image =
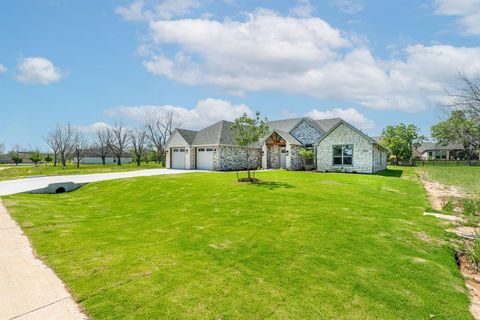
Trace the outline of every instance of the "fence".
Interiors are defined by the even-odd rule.
[[[400,160],[399,162],[398,160],[398,165],[403,166],[480,166],[480,160]]]

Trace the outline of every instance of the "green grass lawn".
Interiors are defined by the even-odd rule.
[[[436,166],[424,166],[422,167],[417,167],[417,170],[421,171],[426,172],[429,178],[433,180],[437,181],[445,185],[450,185],[457,186],[461,188],[468,193],[474,196],[480,196],[480,166],[446,166],[442,167]]]
[[[400,179],[400,171],[389,172],[386,176],[276,171],[256,173],[264,182],[258,185],[237,183],[235,173],[200,173],[119,180],[88,184],[74,192],[54,195],[35,195],[25,194],[5,197],[4,201],[13,216],[31,240],[37,253],[60,275],[92,319],[431,319],[471,319],[468,309],[469,300],[442,223],[434,218],[421,215],[428,203],[425,193],[410,168]]]
[[[103,173],[138,170],[156,168],[161,168],[161,164],[151,163],[142,163],[140,167],[133,163],[131,164],[124,164],[120,166],[115,164],[101,165],[82,165],[78,168],[72,164],[67,165],[66,167],[49,165],[27,166],[11,166],[7,169],[0,170],[0,181],[5,180],[24,178],[31,176],[54,175],[71,175],[80,174]]]

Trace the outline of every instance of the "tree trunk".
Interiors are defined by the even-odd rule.
[[[249,151],[247,148],[246,152],[247,164],[247,175],[249,180],[251,180],[250,170],[249,155]]]
[[[54,154],[54,167],[58,166],[57,165],[58,159],[57,160],[57,156],[58,155]]]
[[[100,157],[102,158],[102,164],[105,165],[106,165],[106,157],[104,156]]]
[[[81,159],[77,158],[76,164],[77,170],[80,166],[80,160]]]
[[[121,166],[121,156],[117,156],[117,165]]]

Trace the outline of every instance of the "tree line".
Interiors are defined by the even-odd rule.
[[[480,77],[473,79],[469,78],[465,74],[459,73],[458,78],[460,85],[458,88],[446,89],[446,103],[442,104],[441,108],[444,114],[444,119],[431,127],[431,135],[435,142],[441,146],[445,146],[449,144],[459,144],[463,146],[467,158],[471,159],[479,154],[480,150]],[[393,158],[398,162],[398,160],[409,160],[413,158],[413,150],[419,147],[426,139],[425,135],[420,134],[420,129],[412,124],[407,125],[402,123],[398,125],[387,126],[382,132],[380,143],[386,147]]]
[[[166,155],[166,143],[173,130],[181,124],[175,120],[173,111],[152,113],[142,126],[135,128],[131,128],[118,121],[113,125],[100,128],[94,133],[93,141],[89,142],[86,135],[76,127],[70,124],[58,125],[48,133],[44,139],[50,150],[44,157],[37,147],[28,152],[28,158],[36,165],[43,160],[47,163],[53,162],[54,166],[66,166],[69,161],[74,161],[78,168],[82,160],[89,152],[100,159],[105,166],[108,155],[112,155],[116,160],[117,165],[122,165],[122,160],[127,154],[131,155],[138,166],[144,161],[153,161],[165,165]],[[21,152],[19,147],[15,146],[9,152],[10,160],[17,164],[23,161],[25,152]],[[0,155],[5,151],[4,145],[0,143]]]

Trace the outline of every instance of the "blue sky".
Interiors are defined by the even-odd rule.
[[[441,113],[437,107],[444,100],[444,88],[454,84],[457,70],[473,76],[480,71],[480,0],[369,1],[365,0],[285,1],[196,0],[62,1],[19,0],[0,2],[0,141],[10,147],[14,145],[44,147],[43,138],[54,125],[70,123],[89,134],[100,126],[120,120],[137,127],[153,112],[175,110],[184,127],[196,129],[220,119],[232,119],[244,112],[259,111],[270,119],[309,115],[315,118],[342,116],[371,135],[378,135],[386,125],[402,122],[417,124],[426,135],[431,125],[438,121]]]

